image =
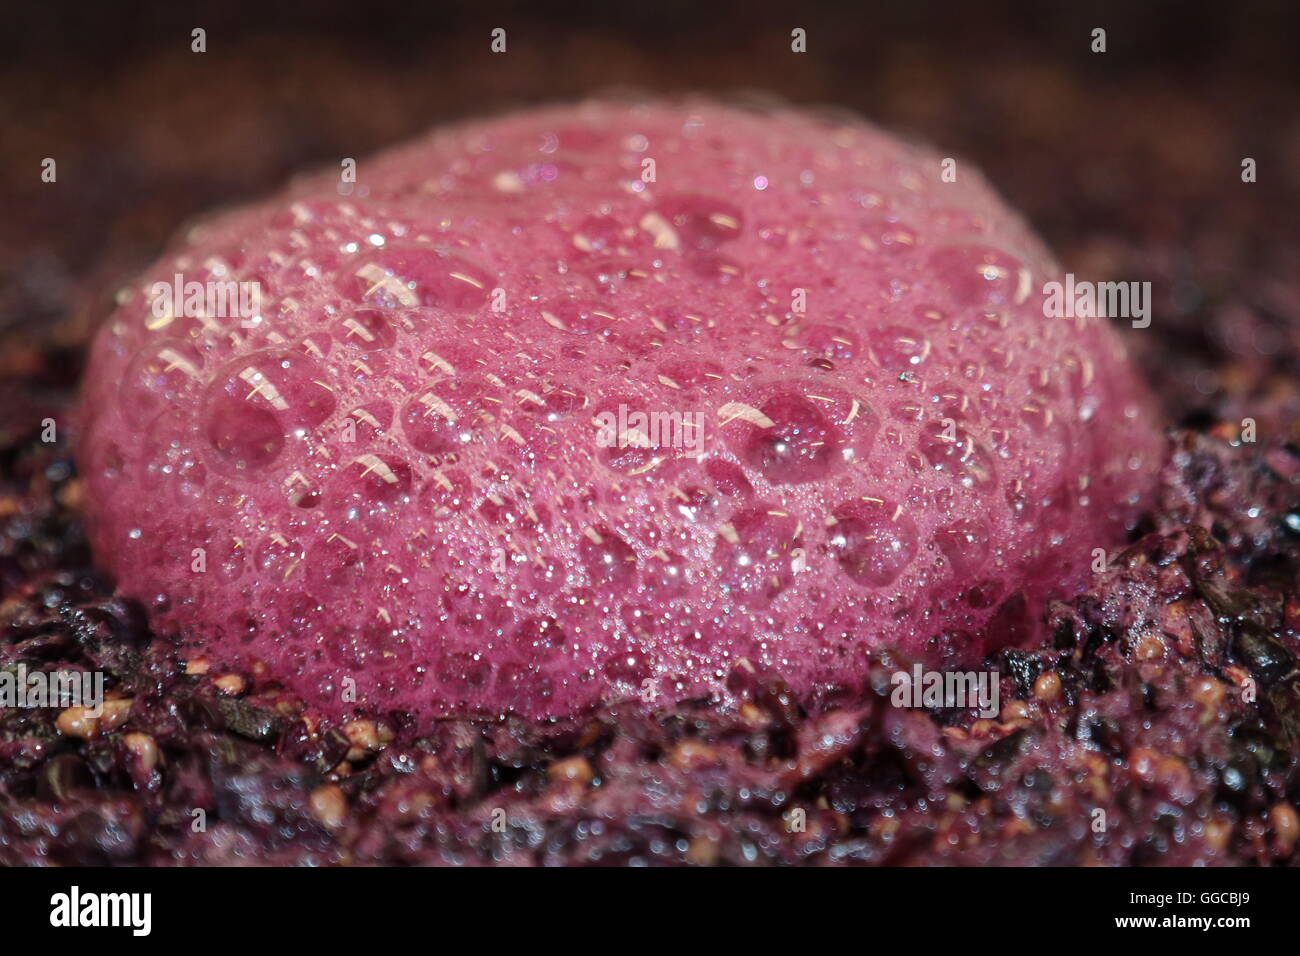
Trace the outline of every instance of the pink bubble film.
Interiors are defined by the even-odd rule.
[[[860,123],[788,111],[758,113],[701,102],[665,105],[595,102],[452,127],[357,164],[354,184],[332,169],[272,199],[196,225],[127,290],[97,337],[85,386],[79,461],[88,482],[87,520],[96,557],[193,658],[245,669],[257,662],[324,715],[405,710],[424,716],[469,712],[562,716],[598,701],[630,698],[651,704],[720,691],[736,666],[777,670],[801,696],[861,679],[870,650],[891,647],[938,665],[975,662],[988,650],[1033,637],[1047,600],[1077,592],[1097,550],[1123,544],[1161,455],[1153,414],[1106,319],[1045,316],[1043,284],[1061,276],[1050,254],[972,169]],[[156,302],[179,275],[186,284],[258,283],[261,307],[246,316],[199,301]]]

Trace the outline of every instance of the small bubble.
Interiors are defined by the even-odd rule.
[[[826,531],[831,551],[843,571],[858,583],[873,587],[883,587],[893,583],[914,559],[917,549],[917,530],[914,521],[898,506],[886,500],[874,498],[863,498],[846,502],[837,507],[832,514],[833,522]]]

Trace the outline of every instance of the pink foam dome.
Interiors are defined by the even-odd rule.
[[[561,716],[598,701],[629,697],[652,703],[719,690],[740,661],[777,671],[802,695],[860,678],[867,651],[889,645],[938,664],[971,662],[998,645],[1030,638],[1047,599],[1068,596],[1088,577],[1093,550],[1122,544],[1158,463],[1161,436],[1117,337],[1103,319],[1045,316],[1043,285],[1061,272],[1046,249],[966,163],[946,182],[942,158],[865,124],[789,111],[762,114],[701,102],[651,106],[599,101],[451,127],[357,164],[355,183],[330,170],[270,199],[195,226],[127,290],[97,337],[86,379],[79,463],[88,484],[86,519],[97,561],[191,654],[233,668],[264,661],[271,674],[327,716],[401,709],[425,716],[468,711]],[[261,300],[244,307],[184,294],[190,284],[258,283]]]

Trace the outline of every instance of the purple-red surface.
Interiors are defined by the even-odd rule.
[[[197,656],[245,668],[256,661],[325,714],[401,709],[427,715],[467,710],[561,716],[603,698],[675,699],[715,690],[740,659],[782,673],[800,694],[862,677],[867,649],[889,646],[938,662],[973,661],[997,643],[1029,638],[1048,597],[1066,597],[1082,584],[1093,549],[1120,546],[1162,455],[1155,419],[1106,320],[1045,317],[1041,287],[1060,271],[1044,247],[965,164],[945,183],[940,158],[864,125],[791,112],[758,114],[697,102],[671,107],[598,102],[455,127],[359,164],[354,185],[329,172],[269,201],[200,224],[130,286],[96,340],[86,382],[81,460],[91,541],[124,593],[145,603],[159,631],[182,634]],[[251,317],[155,306],[153,284],[259,282],[262,308]],[[620,411],[678,416],[674,430],[618,429],[616,447],[602,447],[600,424]]]

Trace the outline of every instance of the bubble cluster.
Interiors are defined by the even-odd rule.
[[[193,228],[129,288],[97,336],[85,384],[79,462],[88,484],[87,525],[98,560],[192,656],[269,673],[325,714],[403,710],[429,717],[464,711],[559,716],[606,698],[653,702],[719,691],[740,661],[778,671],[803,695],[859,680],[866,651],[889,645],[937,663],[964,663],[1033,631],[1045,602],[1080,587],[1094,548],[1116,546],[1137,517],[1158,458],[1159,434],[1116,337],[1102,320],[1046,317],[1041,286],[1060,272],[1048,253],[969,168],[945,184],[939,158],[865,125],[790,111],[758,113],[689,101],[675,106],[595,102],[457,126],[359,163],[360,188],[343,195],[330,174]],[[256,314],[210,314],[204,301],[160,307],[156,285],[178,275],[199,283],[259,283]]]

